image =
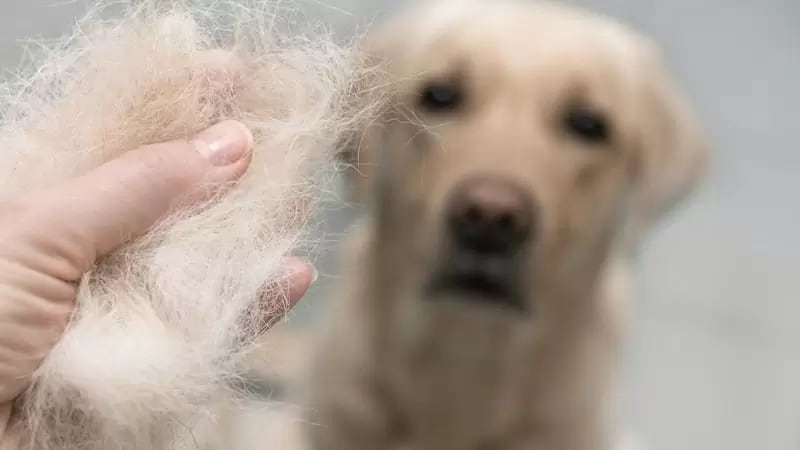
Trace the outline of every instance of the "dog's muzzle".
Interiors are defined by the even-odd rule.
[[[470,179],[458,185],[448,203],[445,211],[446,235],[439,269],[432,283],[434,294],[449,293],[458,295],[446,297],[481,301],[518,309],[525,309],[522,291],[525,280],[521,280],[523,256],[534,236],[535,210],[531,196],[516,184],[503,178],[484,177]]]

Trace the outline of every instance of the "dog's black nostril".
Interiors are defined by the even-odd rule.
[[[464,214],[463,220],[466,224],[464,225],[477,224],[482,220],[481,215],[481,211],[475,206],[469,206]]]
[[[498,221],[498,226],[500,230],[504,233],[513,233],[515,229],[515,220],[512,214],[503,214]]]
[[[449,221],[452,233],[458,246],[475,251],[489,253],[511,252],[529,238],[533,212],[531,199],[526,192],[512,183],[499,179],[485,178],[470,180],[461,185],[455,192],[450,204]]]

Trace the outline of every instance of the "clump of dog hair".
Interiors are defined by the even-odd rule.
[[[67,40],[41,51],[33,69],[0,86],[0,200],[33,189],[51,186],[86,171],[141,145],[187,137],[223,119],[240,120],[253,131],[255,141],[252,165],[240,181],[206,203],[180,209],[141,238],[104,259],[81,281],[74,318],[60,341],[35,374],[33,384],[16,403],[12,429],[26,450],[150,450],[212,447],[197,436],[208,433],[221,409],[233,407],[248,394],[237,387],[267,318],[285,307],[285,301],[264,306],[265,294],[281,295],[281,259],[307,245],[312,214],[334,176],[336,150],[377,105],[365,105],[354,90],[367,71],[352,44],[338,44],[323,30],[292,31],[291,11],[270,0],[128,0],[98,5]]]

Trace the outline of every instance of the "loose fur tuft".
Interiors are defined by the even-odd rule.
[[[271,292],[279,293],[281,259],[307,243],[311,214],[332,178],[337,145],[370,116],[374,106],[353,101],[360,78],[368,74],[351,45],[336,45],[327,33],[291,31],[290,12],[268,2],[204,0],[198,1],[130,0],[99,5],[64,43],[45,51],[34,70],[0,86],[0,199],[67,180],[142,144],[185,138],[223,119],[239,119],[255,133],[254,161],[240,182],[204,205],[182,208],[140,239],[105,259],[86,275],[79,290],[78,309],[63,338],[36,373],[32,387],[18,400],[11,431],[33,450],[141,450],[211,448],[199,435],[219,419],[218,412],[247,397],[237,386],[268,317],[286,306],[279,301],[265,309],[262,298]],[[121,10],[116,20],[103,18]]]

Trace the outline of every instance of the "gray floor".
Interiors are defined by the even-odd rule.
[[[643,281],[635,339],[632,344],[626,395],[630,419],[653,450],[800,450],[800,234],[796,231],[800,224],[800,142],[794,134],[800,133],[800,111],[800,0],[580,0],[585,4],[621,17],[654,36],[664,48],[676,74],[696,100],[718,148],[717,166],[710,182],[693,204],[661,229],[642,259]],[[26,1],[3,0],[0,4],[0,65],[10,66],[19,58],[18,38],[55,35],[61,32],[82,8],[80,3],[46,0]],[[344,35],[394,5],[393,1],[329,0],[335,7],[318,7],[321,15]],[[335,279],[336,267],[331,257],[325,259],[323,280],[293,318],[302,324],[324,305],[325,292]],[[346,212],[332,213],[327,228],[332,239],[348,224]]]

